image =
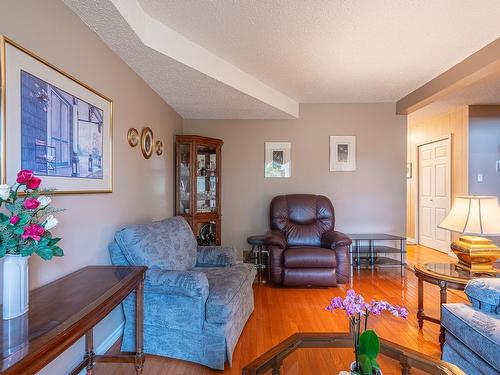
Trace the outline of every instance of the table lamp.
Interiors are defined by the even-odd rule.
[[[456,241],[451,244],[452,251],[457,255],[459,262],[459,266],[471,272],[490,272],[494,271],[493,264],[500,255],[500,248],[490,240],[478,235],[484,235],[495,236],[500,235],[500,209],[496,196],[457,196],[451,210],[445,219],[440,223],[438,227],[444,229],[464,234]]]

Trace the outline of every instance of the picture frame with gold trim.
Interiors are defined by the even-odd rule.
[[[1,80],[0,104],[1,134],[1,183],[14,184],[17,172],[22,169],[29,169],[44,180],[44,185],[54,189],[56,193],[111,193],[113,186],[113,101],[86,84],[6,37],[0,34],[0,58]]]

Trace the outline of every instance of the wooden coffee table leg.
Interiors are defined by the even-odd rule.
[[[424,289],[423,280],[422,278],[418,278],[418,306],[417,317],[419,329],[423,328],[424,321],[423,316],[424,318],[424,312],[423,297]]]
[[[90,375],[93,371],[94,365],[94,360],[95,354],[93,350],[93,329],[91,328],[90,330],[86,332],[85,339],[86,352],[85,355],[84,359],[87,363],[86,368],[86,374]]]
[[[447,303],[447,284],[444,280],[439,282],[440,292],[440,323],[442,320],[442,305],[446,303]],[[445,330],[441,322],[440,325],[440,331],[439,340],[441,347],[442,348],[445,341]]]
[[[137,288],[136,297],[136,347],[135,364],[136,372],[142,374],[144,362],[143,343],[143,310],[144,288],[144,281],[141,281]]]

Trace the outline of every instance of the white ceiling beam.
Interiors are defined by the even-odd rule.
[[[147,46],[163,54],[224,84],[277,109],[293,117],[297,118],[299,114],[299,103],[293,99],[276,90],[209,51],[193,42],[170,28],[159,22],[144,12],[137,0],[111,0],[113,4],[143,43]]]

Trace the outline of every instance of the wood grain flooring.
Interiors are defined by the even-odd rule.
[[[324,310],[331,298],[338,295],[344,295],[349,288],[353,288],[368,298],[384,299],[407,307],[411,313],[407,321],[390,317],[372,319],[370,326],[376,330],[379,336],[436,358],[440,357],[440,350],[438,342],[439,326],[426,321],[423,328],[419,331],[416,318],[417,302],[417,280],[412,271],[406,271],[403,277],[399,268],[389,268],[381,270],[363,270],[352,275],[350,284],[338,287],[321,289],[275,288],[265,284],[254,285],[255,301],[255,310],[247,323],[234,352],[232,368],[227,365],[225,371],[216,371],[189,362],[154,356],[146,356],[144,373],[149,375],[222,374],[241,374],[242,367],[295,332],[344,332],[348,330],[347,322],[341,312],[330,314]],[[435,261],[446,261],[451,259],[444,254],[417,246],[409,246],[408,263]],[[438,317],[439,309],[439,292],[436,286],[425,284],[425,312]],[[132,375],[136,372],[131,365],[98,364],[93,373],[99,375]],[[449,293],[449,302],[464,302],[465,298],[462,292]],[[315,374],[334,373],[324,363],[314,370]],[[316,352],[315,357],[326,358],[323,354]],[[116,351],[119,346],[118,342],[110,351]],[[300,374],[301,370],[289,372]]]

